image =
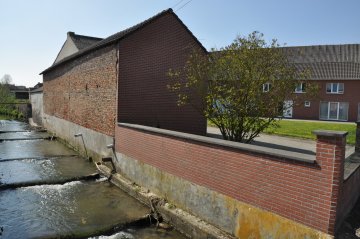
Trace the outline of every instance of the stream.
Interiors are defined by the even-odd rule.
[[[149,208],[139,202],[112,184],[105,178],[99,175],[94,164],[80,157],[73,151],[51,137],[47,132],[33,130],[24,122],[0,120],[0,238],[121,238],[165,238],[184,239],[185,237],[175,230],[166,230],[157,228],[151,224],[147,216],[150,212]]]

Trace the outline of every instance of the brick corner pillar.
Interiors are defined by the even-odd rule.
[[[329,200],[328,216],[327,233],[331,235],[335,234],[336,225],[337,211],[340,199],[343,184],[344,172],[344,166],[346,146],[346,137],[349,132],[341,131],[316,130],[312,132],[317,136],[316,148],[316,160],[324,174],[324,177],[326,177],[329,188],[328,196]]]
[[[357,121],[356,124],[356,138],[355,147],[355,151],[356,153],[360,153],[360,121]]]

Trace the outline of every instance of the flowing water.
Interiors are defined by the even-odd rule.
[[[150,238],[184,238],[181,234],[173,230],[162,230],[150,225],[135,223],[144,221],[151,210],[109,182],[106,178],[78,181],[83,177],[97,174],[96,167],[91,163],[75,155],[76,153],[55,140],[43,140],[49,137],[48,133],[31,131],[27,124],[14,121],[0,121],[0,239],[7,238],[57,238],[61,237],[74,238],[137,238],[141,239]]]
[[[40,184],[43,182],[54,182],[63,181],[69,179],[75,178],[79,176],[84,176],[96,173],[96,170],[93,163],[87,162],[83,159],[78,157],[58,157],[54,158],[47,158],[37,159],[29,158],[29,159],[5,161],[1,162],[0,172],[1,178],[1,183],[6,184],[37,182]]]

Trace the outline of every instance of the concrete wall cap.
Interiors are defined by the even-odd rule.
[[[291,160],[308,163],[315,163],[316,159],[314,155],[303,154],[301,153],[284,150],[271,148],[260,146],[242,143],[213,138],[185,133],[163,129],[152,127],[140,125],[124,123],[118,123],[118,126],[123,127],[130,128],[138,130],[151,132],[164,135],[175,137],[182,139],[191,140],[204,143],[241,150],[246,152],[259,154],[267,156]]]
[[[348,135],[348,132],[346,131],[341,131],[325,130],[315,130],[313,131],[312,132],[312,133],[318,136],[336,137],[344,137]]]

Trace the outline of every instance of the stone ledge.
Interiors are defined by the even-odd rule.
[[[252,153],[260,154],[265,156],[269,156],[283,159],[287,159],[305,163],[309,163],[314,164],[316,160],[315,156],[289,151],[248,144],[230,141],[202,136],[185,133],[163,129],[152,127],[140,125],[124,123],[118,123],[118,126],[123,127],[134,129],[142,131],[155,133],[178,138],[188,140],[204,143],[211,144],[218,146],[226,147]]]
[[[315,130],[313,131],[312,132],[312,133],[318,136],[335,137],[344,137],[348,135],[348,132],[346,131],[340,131],[324,130]]]

